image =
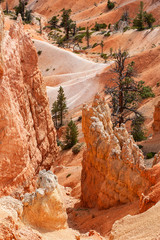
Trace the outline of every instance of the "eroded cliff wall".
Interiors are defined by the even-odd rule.
[[[38,59],[36,51],[32,41],[27,33],[25,33],[22,22],[19,16],[17,22],[11,27],[10,31],[3,34],[1,29],[0,38],[1,36],[1,58],[2,56],[1,66],[3,66],[3,76],[0,81],[0,195],[8,194],[15,189],[14,193],[20,194],[22,189],[30,190],[32,180],[34,175],[39,172],[40,169],[44,167],[48,169],[56,157],[57,153],[56,135],[49,110],[48,100],[43,82],[42,76],[38,68]],[[0,18],[0,22],[3,22],[3,16],[1,11]]]
[[[124,125],[113,130],[112,126],[110,110],[108,106],[97,94],[91,107],[84,106],[82,116],[82,126],[85,139],[88,148],[84,154],[82,165],[82,200],[84,205],[91,207],[107,208],[115,205],[119,203],[124,203],[138,199],[147,192],[151,184],[147,177],[146,178],[147,172],[144,165],[144,158],[142,152],[135,143],[131,135],[129,135]]]

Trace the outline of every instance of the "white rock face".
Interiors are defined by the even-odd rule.
[[[23,202],[24,206],[23,213],[23,219],[25,223],[27,223],[36,228],[40,228],[40,229],[49,231],[54,230],[63,229],[67,227],[67,217],[66,210],[63,203],[62,197],[57,179],[57,177],[50,171],[43,170],[39,172],[38,183],[38,187],[39,187],[34,193],[28,194],[28,193],[24,195],[24,199]]]

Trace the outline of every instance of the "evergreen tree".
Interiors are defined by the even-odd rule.
[[[132,130],[131,134],[132,134],[135,141],[141,141],[146,139],[145,132],[143,128],[144,120],[145,120],[143,116],[142,115],[140,116],[141,115],[136,115],[134,119],[132,121],[132,125],[131,123]]]
[[[58,126],[58,106],[57,101],[55,101],[52,106],[51,112],[52,114],[52,118],[54,122],[56,129]]]
[[[148,28],[152,28],[152,26],[155,21],[155,19],[151,13],[150,14],[146,12],[144,12],[144,21],[148,26]]]
[[[60,86],[58,93],[57,100],[58,109],[58,113],[60,120],[60,126],[64,125],[63,124],[63,118],[65,114],[67,111],[66,99],[63,88]]]
[[[75,123],[71,120],[68,124],[66,131],[65,138],[65,149],[68,149],[75,145],[78,141],[78,129]]]
[[[49,22],[50,26],[51,24],[51,29],[56,29],[57,27],[58,21],[59,21],[57,17],[58,16],[53,16]]]
[[[153,97],[154,95],[151,88],[148,88],[148,86],[144,86],[144,82],[140,81],[138,82],[134,80],[134,63],[133,61],[126,65],[125,64],[126,59],[129,57],[126,51],[123,52],[119,49],[117,53],[113,54],[113,55],[115,59],[115,66],[113,70],[113,72],[116,77],[117,78],[112,79],[113,83],[113,87],[109,88],[110,87],[106,87],[106,93],[111,95],[111,108],[113,109],[112,114],[113,122],[115,127],[118,123],[120,127],[120,125],[130,120],[129,113],[133,113],[140,116],[142,115],[137,111],[138,103],[142,99],[150,97]]]
[[[90,36],[89,27],[87,27],[86,33],[87,47],[88,48],[89,48],[89,44]]]
[[[137,28],[137,30],[141,31],[142,30],[144,29],[144,16],[143,7],[144,5],[142,1],[140,3],[140,7],[139,12],[133,22],[133,26]]]
[[[144,29],[144,24],[147,24],[149,29],[150,28],[152,27],[152,26],[155,21],[155,19],[151,13],[144,12],[143,9],[143,5],[144,5],[142,1],[140,3],[140,8],[139,12],[133,22],[133,26],[137,28],[137,30],[139,30],[140,31]]]
[[[69,33],[71,29],[71,25],[73,21],[71,20],[70,16],[72,11],[71,10],[71,9],[66,10],[64,7],[62,10],[62,21],[60,25],[62,26],[60,27],[64,27],[66,34],[66,38],[68,41],[69,37]]]
[[[103,51],[104,43],[102,40],[100,44],[101,48],[101,55],[103,55]]]
[[[115,7],[115,3],[110,1],[111,0],[108,0],[107,6],[109,10],[111,10]]]

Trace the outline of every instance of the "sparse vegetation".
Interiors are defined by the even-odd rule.
[[[100,31],[102,29],[106,29],[107,25],[104,23],[100,24],[96,22],[94,28],[91,29],[95,31]]]
[[[108,1],[107,6],[109,10],[111,10],[115,7],[115,3],[109,0]]]
[[[66,99],[63,88],[62,89],[61,85],[58,91],[58,94],[57,99],[54,103],[53,101],[52,108],[51,112],[52,114],[52,118],[56,128],[63,125],[63,119],[67,111]],[[58,121],[59,119],[60,123],[58,125]]]
[[[40,56],[42,53],[42,51],[40,50],[36,53]]]
[[[131,123],[132,130],[131,134],[132,134],[135,141],[141,141],[146,139],[146,132],[143,127],[144,122],[145,120],[143,116],[142,115],[140,116],[141,115],[136,115],[134,119],[132,121],[132,125]]]
[[[19,13],[21,15],[22,19],[25,23],[30,23],[32,19],[31,10],[26,10],[25,8],[28,2],[27,0],[19,0],[19,5],[14,7],[16,15],[17,17]]]
[[[78,154],[80,151],[83,144],[84,143],[80,143],[76,144],[72,149],[72,151],[74,154]]]
[[[73,147],[78,141],[78,129],[76,125],[73,121],[72,119],[68,124],[67,127],[65,136],[65,140],[64,144],[63,149],[69,149]]]
[[[149,152],[148,154],[147,152],[146,158],[149,159],[150,159],[154,157],[156,153],[154,152]]]
[[[140,7],[139,12],[136,17],[133,21],[133,28],[134,26],[137,30],[141,31],[145,29],[145,24],[147,24],[148,28],[152,28],[153,23],[155,22],[155,18],[153,17],[151,13],[144,12],[143,9],[144,4],[141,0],[140,5]]]
[[[132,61],[126,66],[125,67],[125,62],[128,57],[128,53],[125,51],[122,52],[119,48],[118,52],[114,53],[113,55],[115,59],[115,66],[113,70],[112,71],[117,77],[113,79],[112,80],[114,84],[114,86],[110,88],[106,86],[106,94],[107,94],[111,95],[111,105],[110,105],[112,109],[112,117],[114,125],[115,127],[118,123],[119,127],[122,123],[125,123],[130,120],[132,120],[129,115],[129,113],[133,113],[137,116],[141,116],[141,115],[137,110],[138,104],[141,100],[142,99],[154,96],[152,91],[150,87],[148,86],[144,86],[144,82],[142,81],[136,82],[134,79],[134,64],[136,64]]]

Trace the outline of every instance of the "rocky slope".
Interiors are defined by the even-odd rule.
[[[111,233],[110,240],[124,240],[122,239],[128,240],[132,239],[133,240],[142,240],[159,239],[160,234],[159,227],[159,220],[158,220],[160,216],[160,202],[157,203],[157,204],[147,211],[141,214],[133,216],[128,215],[125,217],[114,223]]]
[[[39,169],[44,167],[49,170],[51,164],[55,159],[57,154],[56,139],[56,135],[49,110],[48,100],[43,82],[42,76],[38,68],[38,59],[37,54],[29,35],[25,33],[20,16],[16,23],[10,29],[9,33],[6,32],[1,40],[1,68],[3,68],[3,76],[0,83],[0,157],[1,161],[0,166],[0,195],[5,194],[6,195],[12,191],[13,192],[12,188],[18,189],[17,194],[15,189],[14,194],[20,195],[23,190],[28,191],[32,189],[31,181],[36,173],[38,173]],[[2,22],[3,17],[1,12],[0,21]],[[3,35],[2,26],[1,28],[1,36]]]

